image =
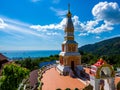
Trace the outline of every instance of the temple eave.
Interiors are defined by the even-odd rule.
[[[80,53],[76,52],[62,52],[58,55],[67,56],[80,56]]]

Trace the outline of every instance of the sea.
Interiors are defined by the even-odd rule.
[[[49,57],[51,55],[58,55],[60,52],[60,50],[18,50],[20,51],[14,50],[11,50],[7,51],[0,51],[0,53],[1,53],[10,59],[14,59],[12,60],[17,59],[21,59],[29,57],[33,58],[40,57]]]

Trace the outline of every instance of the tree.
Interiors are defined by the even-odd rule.
[[[90,84],[83,89],[84,90],[93,90],[93,86]]]
[[[120,80],[117,85],[117,90],[120,90]]]
[[[25,68],[21,67],[18,65],[14,63],[10,63],[10,64],[5,65],[2,72],[2,78],[0,78],[0,90],[16,90],[21,82],[22,82],[23,78],[27,77],[29,74],[29,70],[28,70]]]

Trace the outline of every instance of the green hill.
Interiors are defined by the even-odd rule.
[[[108,63],[113,65],[116,70],[116,67],[120,67],[120,37],[115,37],[117,38],[113,38],[101,41],[94,44],[90,44],[80,47],[79,50],[81,54],[81,61],[82,63],[93,64],[100,58],[102,57],[102,58],[108,62]]]
[[[94,44],[90,44],[80,47],[79,50],[84,52],[91,53],[98,55],[111,55],[120,54],[120,37],[115,37],[115,38],[104,40],[100,42],[98,42]]]

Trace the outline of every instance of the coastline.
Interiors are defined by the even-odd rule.
[[[17,59],[21,59],[31,57],[29,58],[34,58],[45,57],[49,57],[51,55],[58,55],[60,51],[61,50],[1,50],[0,53],[1,53],[6,56],[10,59],[14,59],[12,60]]]

